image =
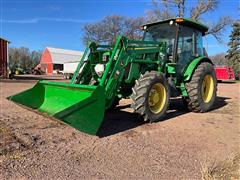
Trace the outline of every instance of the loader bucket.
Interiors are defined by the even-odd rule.
[[[58,82],[39,81],[34,87],[18,94],[8,97],[8,99],[17,103],[47,114],[61,120],[66,123],[75,128],[88,134],[95,135],[100,127],[104,117],[105,105],[105,96],[103,87],[99,86],[93,86],[73,84]]]

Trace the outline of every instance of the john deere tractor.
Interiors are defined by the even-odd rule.
[[[153,122],[161,120],[165,117],[169,104],[171,96],[181,96],[184,102],[192,112],[205,112],[210,110],[213,106],[216,96],[217,84],[212,61],[207,56],[203,46],[202,38],[208,28],[202,24],[189,19],[177,18],[172,19],[144,25],[141,28],[144,32],[143,40],[130,40],[123,36],[118,37],[114,46],[102,45],[91,42],[86,49],[82,57],[70,83],[56,82],[40,81],[32,88],[8,98],[15,102],[47,114],[61,120],[77,129],[90,134],[96,134],[103,120],[105,110],[113,108],[121,98],[132,98],[132,108],[146,120]]]

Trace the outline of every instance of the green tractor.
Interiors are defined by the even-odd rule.
[[[141,27],[144,32],[143,40],[130,40],[123,36],[118,37],[114,46],[102,45],[91,42],[86,49],[70,83],[57,82],[39,81],[34,87],[30,89],[8,98],[15,102],[37,110],[59,119],[77,129],[84,132],[95,135],[102,123],[104,116],[105,110],[113,108],[121,98],[132,98],[132,108],[146,120],[153,122],[161,120],[165,117],[169,104],[171,96],[181,96],[184,102],[191,111],[196,112],[204,112],[208,111],[212,108],[216,98],[217,84],[213,64],[204,51],[202,38],[208,29],[207,27],[190,19],[176,18],[149,24],[146,24]]]

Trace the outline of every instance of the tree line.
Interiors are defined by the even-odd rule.
[[[23,47],[19,47],[21,48],[9,48],[9,68],[11,71],[15,71],[16,69],[20,69],[26,71],[24,70],[29,70],[32,68],[33,68],[38,64],[39,64],[42,52],[34,50],[32,52],[29,48]]]
[[[228,43],[228,50],[226,54],[224,53],[220,53],[210,57],[210,58],[214,63],[215,65],[220,66],[224,66],[229,65],[227,66],[232,66],[235,74],[238,75],[240,75],[240,20],[237,20],[237,21],[233,23],[232,28],[231,35],[230,33],[229,39],[230,39]]]

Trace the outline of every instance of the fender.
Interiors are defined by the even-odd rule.
[[[204,62],[208,62],[212,64],[214,63],[209,59],[210,58],[203,56],[199,56],[201,57],[196,58],[193,60],[191,62],[187,67],[184,72],[184,77],[183,75],[184,81],[185,82],[186,82],[190,80],[195,70],[200,63]]]

